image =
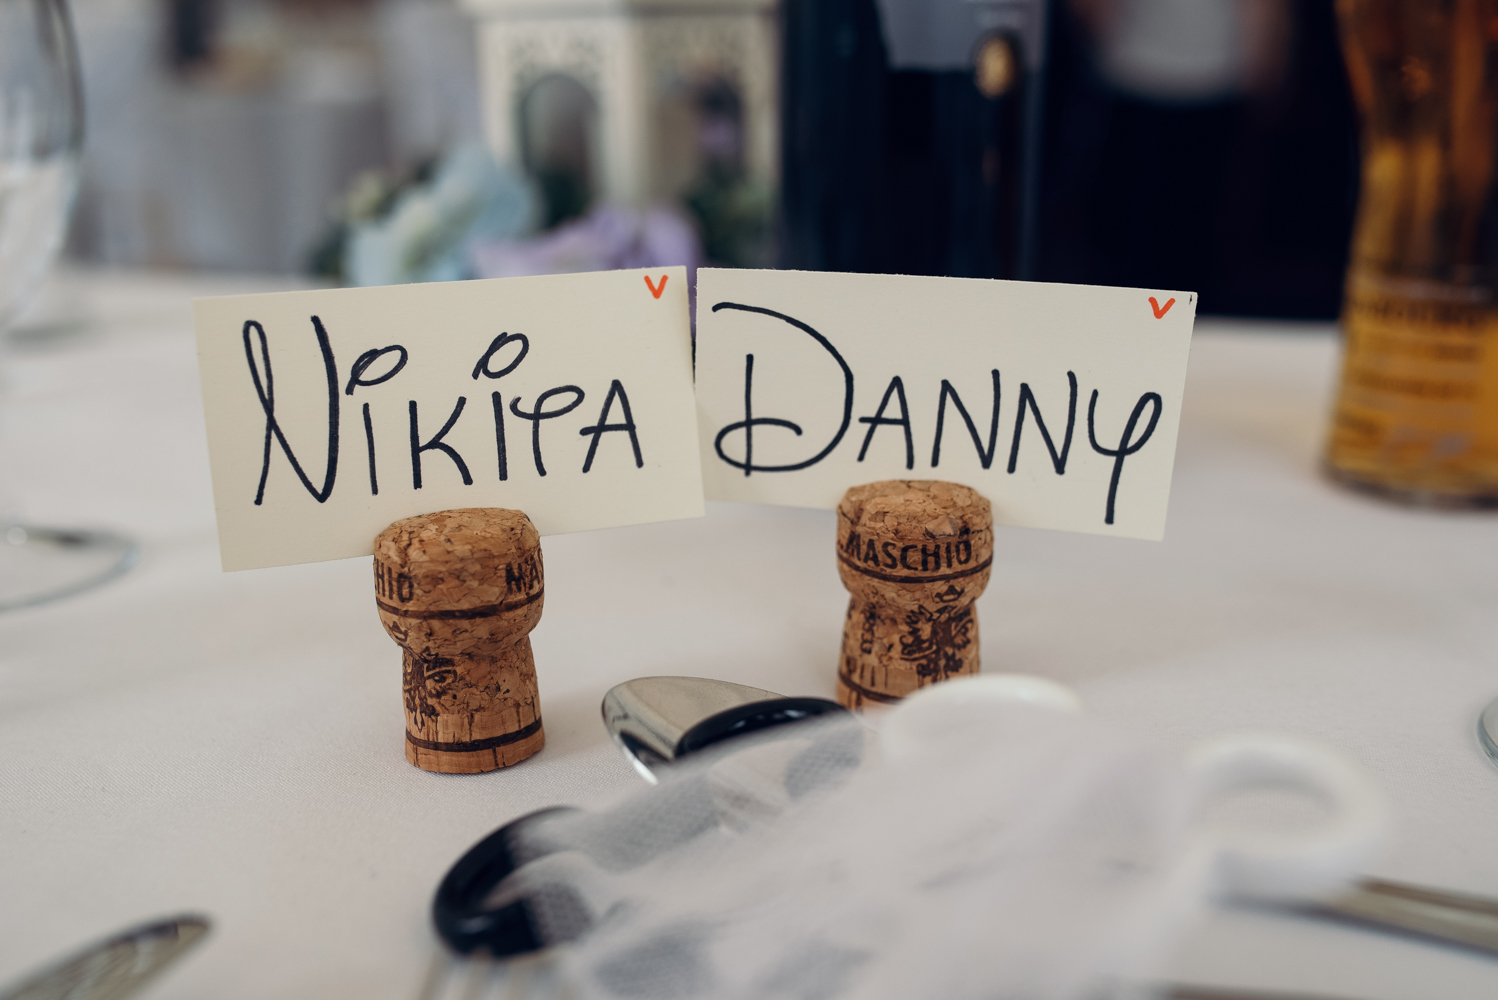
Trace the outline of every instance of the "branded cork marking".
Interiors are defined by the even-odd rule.
[[[378,608],[391,615],[412,620],[472,620],[490,617],[526,606],[542,598],[544,592],[541,565],[533,553],[518,562],[505,564],[506,593],[526,595],[515,599],[466,609],[407,609],[389,603],[381,598],[391,598],[403,602],[414,600],[414,582],[408,574],[400,572],[377,558],[373,561]],[[534,593],[525,593],[535,587]]]
[[[914,667],[921,686],[962,674],[966,666],[961,654],[971,645],[971,636],[975,621],[971,605],[959,608],[948,605],[929,610],[923,605],[905,615],[906,633],[900,637],[900,658]]]
[[[937,542],[933,545],[911,544],[900,546],[890,540],[878,545],[873,538],[865,538],[857,531],[851,531],[839,551],[838,558],[847,567],[863,575],[882,580],[899,583],[914,582],[925,583],[957,580],[984,571],[991,565],[991,557],[969,566],[974,556],[970,529],[964,527],[955,541]],[[923,575],[889,573],[884,570],[903,569]],[[952,572],[939,573],[944,568]]]
[[[899,583],[926,583],[950,581],[967,577],[986,570],[991,566],[992,559],[987,559],[969,568],[950,573],[919,576],[890,574],[879,570],[874,570],[858,564],[840,554],[839,561],[860,574],[881,580]]]

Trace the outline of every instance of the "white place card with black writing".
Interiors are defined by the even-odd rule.
[[[940,479],[967,484],[991,500],[995,523],[1158,539],[1163,536],[1195,306],[1193,292],[954,278],[778,271],[705,269],[698,271],[696,377],[704,485],[707,498],[832,509],[849,486],[885,479]]]
[[[223,567],[235,570],[367,555],[378,532],[399,518],[451,508],[502,507],[525,511],[542,535],[702,515],[703,503],[692,390],[691,347],[685,269],[677,268],[223,297],[195,302],[199,357]]]

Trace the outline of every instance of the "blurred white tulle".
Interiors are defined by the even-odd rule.
[[[672,767],[659,782],[601,810],[552,812],[513,827],[506,844],[519,867],[490,898],[497,906],[523,898],[538,941],[562,945],[549,954],[550,992],[512,983],[516,995],[693,1000],[906,1000],[910,998],[1067,1000],[1152,994],[1174,943],[1206,905],[1245,890],[1222,876],[1225,839],[1202,823],[1204,805],[1243,780],[1207,771],[1057,707],[985,698],[949,698],[923,705],[919,695],[883,719],[881,736],[850,715],[833,716],[713,747]],[[1373,809],[1329,869],[1279,886],[1278,900],[1291,903],[1336,891],[1381,845],[1382,814]],[[1263,735],[1246,757],[1324,759],[1328,754]],[[1338,766],[1347,790],[1379,799],[1360,772]],[[1276,866],[1296,853],[1271,836]],[[1321,841],[1312,830],[1297,847],[1315,854]],[[1315,772],[1293,768],[1287,791]]]

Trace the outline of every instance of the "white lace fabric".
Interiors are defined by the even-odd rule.
[[[561,972],[575,996],[592,998],[822,1000],[834,998],[1083,998],[1148,973],[1151,960],[1173,939],[1210,887],[1188,849],[1189,779],[1177,764],[1084,721],[1045,708],[987,705],[959,709],[895,753],[853,716],[840,716],[733,742],[680,764],[656,787],[641,790],[601,812],[556,813],[521,830],[522,857],[531,859],[500,888],[504,898],[526,897],[547,941],[571,941],[557,952]]]

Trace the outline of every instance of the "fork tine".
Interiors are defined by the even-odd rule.
[[[437,1000],[441,987],[451,972],[456,960],[443,948],[439,946],[434,951],[418,995],[418,1000]]]
[[[506,979],[507,988],[503,995],[505,1000],[531,1000],[533,975],[538,959],[530,955],[526,955],[517,958],[508,963]]]
[[[575,994],[563,977],[553,954],[545,951],[498,960],[482,949],[466,956],[453,953],[444,948],[437,948],[422,983],[418,1000],[441,1000],[455,996],[460,1000],[572,1000]]]
[[[502,965],[492,959],[487,951],[481,949],[474,952],[467,960],[467,966],[461,996],[462,1000],[483,1000],[487,984],[496,977],[497,971],[502,969]]]
[[[556,1000],[576,1000],[577,994],[573,980],[564,973],[559,962],[553,962],[552,992]]]

